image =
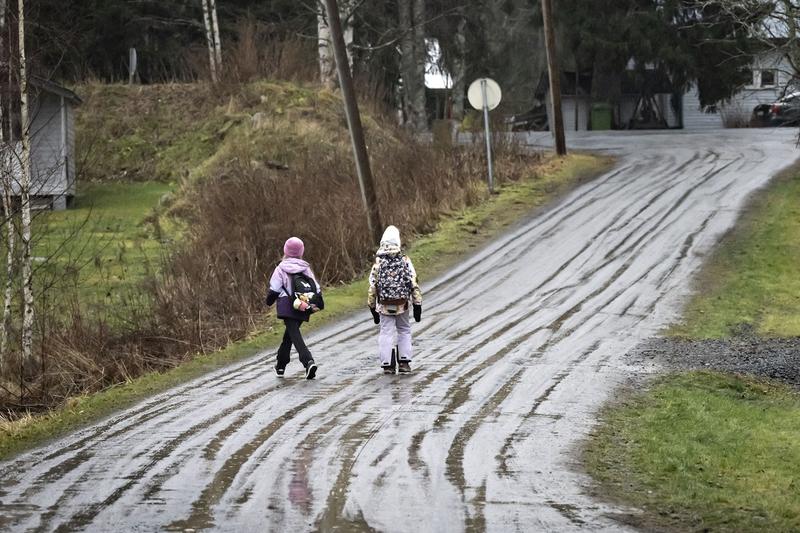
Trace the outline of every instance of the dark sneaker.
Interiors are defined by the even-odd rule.
[[[276,366],[274,369],[277,377],[281,378],[284,377],[285,368],[281,368]]]
[[[411,369],[409,361],[405,361],[401,360],[398,363],[398,373],[410,373]]]
[[[383,373],[389,375],[393,375],[395,372],[394,366],[392,365],[382,365]]]
[[[316,364],[312,361],[311,361],[306,368],[306,379],[310,380],[315,378],[317,368]]]

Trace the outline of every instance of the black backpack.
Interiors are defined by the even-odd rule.
[[[308,302],[321,308],[321,299],[317,290],[316,284],[312,278],[302,273],[296,273],[290,275],[291,290],[289,296],[292,301],[296,298],[303,294],[307,295],[309,299]]]

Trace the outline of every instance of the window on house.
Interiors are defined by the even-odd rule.
[[[760,75],[760,82],[759,87],[772,87],[776,85],[776,70],[761,70]]]

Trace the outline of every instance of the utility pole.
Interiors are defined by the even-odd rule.
[[[325,0],[325,5],[338,75],[344,102],[345,111],[352,142],[362,198],[368,217],[368,227],[374,242],[379,242],[382,234],[382,225],[368,156],[349,63],[342,32],[338,6],[336,0]]]
[[[556,153],[561,156],[566,155],[566,146],[563,125],[563,119],[561,102],[560,73],[556,52],[555,39],[552,15],[552,0],[541,0],[542,9],[549,82],[552,110],[551,114],[552,118],[551,130],[555,137]]]

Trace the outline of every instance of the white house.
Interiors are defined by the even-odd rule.
[[[770,104],[782,97],[793,81],[792,68],[785,56],[781,53],[772,51],[764,53],[755,58],[751,68],[751,82],[743,87],[730,101],[709,110],[703,110],[700,105],[697,91],[694,87],[683,96],[683,127],[687,129],[706,129],[717,128],[733,125],[746,125],[750,120],[754,108],[760,104]]]
[[[792,70],[786,57],[776,52],[767,52],[755,58],[751,71],[751,82],[741,88],[729,101],[716,106],[703,108],[700,104],[698,90],[694,85],[681,95],[672,92],[668,79],[649,79],[651,97],[643,99],[640,91],[633,90],[623,82],[623,95],[613,111],[615,124],[627,128],[681,128],[693,131],[747,125],[750,121],[755,106],[774,102],[781,97],[793,81]],[[579,80],[573,81],[574,73],[562,73],[562,109],[565,130],[570,131],[591,129],[591,79],[586,80],[582,75]],[[549,116],[549,93],[546,97]],[[546,84],[539,85],[546,91]]]
[[[29,84],[31,106],[29,131],[31,136],[31,193],[33,207],[40,208],[65,209],[75,195],[75,144],[74,107],[80,104],[81,100],[74,92],[48,80],[36,77],[30,77]],[[19,193],[21,170],[19,154],[21,154],[21,126],[13,121],[9,129],[15,153],[12,157],[12,185],[15,195]]]

